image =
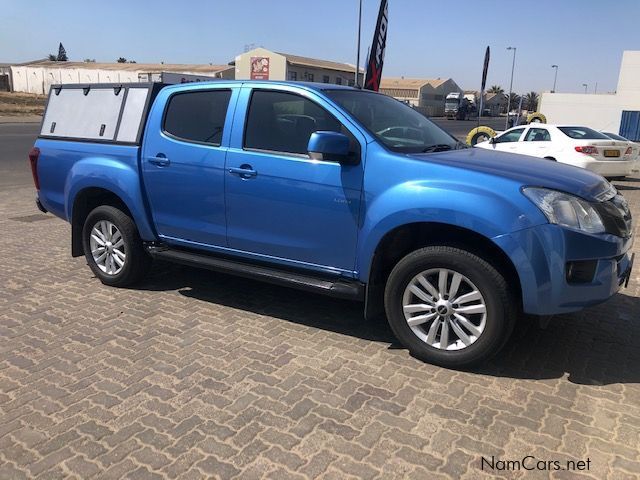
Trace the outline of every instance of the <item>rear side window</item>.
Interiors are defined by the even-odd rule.
[[[551,137],[549,131],[545,129],[541,128],[530,128],[525,137],[525,141],[530,141],[528,142],[535,141],[533,142],[540,141],[551,141]]]
[[[257,90],[252,94],[246,125],[244,148],[299,154],[307,154],[308,141],[312,133],[316,131],[328,131],[343,132],[341,123],[323,108],[311,101],[299,95],[284,92]]]
[[[573,139],[582,140],[582,139],[593,140],[597,139],[612,140],[605,135],[590,128],[586,127],[559,127],[557,128],[567,136]]]
[[[174,94],[170,99],[165,115],[163,128],[166,133],[176,138],[187,141],[199,143],[210,144],[216,146],[220,146],[228,106],[231,94],[231,90],[214,90],[210,91],[198,91]]]

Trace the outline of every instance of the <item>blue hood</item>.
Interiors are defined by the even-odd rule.
[[[493,152],[478,148],[469,148],[436,153],[410,155],[410,157],[425,161],[479,172],[509,179],[519,183],[523,186],[530,186],[541,187],[563,191],[583,198],[590,201],[598,201],[610,189],[610,185],[604,178],[599,175],[584,169],[544,159],[502,152]]]

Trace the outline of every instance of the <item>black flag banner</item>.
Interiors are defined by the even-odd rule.
[[[484,64],[482,76],[481,92],[484,92],[486,86],[486,82],[488,69],[490,58],[490,48],[491,47],[487,46],[484,60]]]
[[[388,21],[388,0],[381,0],[380,8],[369,57],[368,62],[364,88],[369,90],[378,91],[379,89],[384,59],[386,44]]]

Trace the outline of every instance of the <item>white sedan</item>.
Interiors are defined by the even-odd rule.
[[[601,133],[587,127],[554,125],[536,123],[524,126],[518,126],[507,130],[489,140],[475,145],[474,147],[538,157],[556,161],[587,169],[607,177],[624,177],[630,174],[634,163],[634,150],[627,142],[612,139]]]

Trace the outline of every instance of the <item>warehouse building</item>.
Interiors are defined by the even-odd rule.
[[[285,81],[283,80],[315,82],[354,86],[355,82],[355,66],[350,64],[317,59],[285,53],[274,52],[263,48],[256,48],[239,55],[231,63],[235,68],[235,78],[241,80],[248,79]],[[363,81],[364,73],[361,68],[360,75],[360,85]]]
[[[60,62],[47,60],[9,66],[11,87],[13,91],[41,94],[46,94],[52,84],[69,83],[117,83],[147,81],[160,81],[162,75],[177,74],[172,82],[206,80],[212,77],[230,79],[234,79],[234,68],[228,65],[153,64],[131,63]]]
[[[597,130],[617,133],[631,140],[640,141],[640,51],[625,51],[623,55],[616,92],[612,94],[591,94],[559,93],[544,92],[541,96],[539,110],[546,116],[548,123],[559,124],[574,124],[588,126]]]
[[[450,93],[455,92],[463,93],[463,91],[451,78],[443,79],[439,78],[435,79],[397,78],[384,78],[383,76],[380,87],[380,92],[393,97],[410,105],[428,116],[440,116],[444,115],[444,105],[446,96]]]

